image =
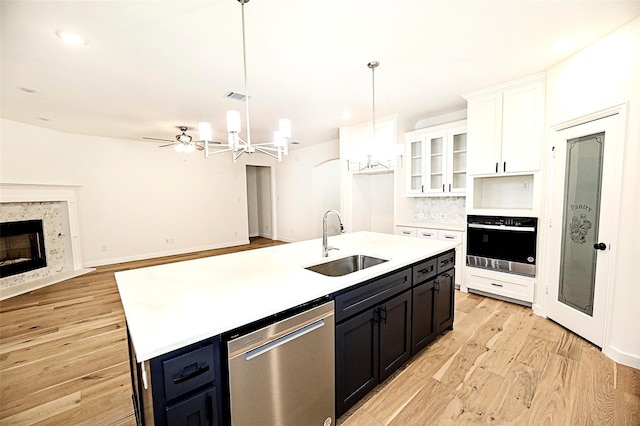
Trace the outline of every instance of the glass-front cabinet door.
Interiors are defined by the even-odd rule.
[[[424,181],[425,177],[424,172],[424,137],[414,137],[407,139],[408,180],[407,185],[408,191],[408,195],[418,195],[423,193],[424,189]]]
[[[424,192],[433,193],[443,193],[447,191],[447,172],[446,151],[445,147],[447,134],[443,132],[431,134],[426,136],[428,170],[427,187]]]
[[[451,130],[449,133],[451,151],[449,156],[450,160],[449,175],[449,184],[450,182],[449,192],[456,193],[463,193],[466,191],[467,161],[467,134],[466,127],[459,127],[461,128]]]
[[[406,134],[406,151],[408,167],[407,196],[429,196],[464,195],[466,188],[467,147],[466,120],[418,130]]]

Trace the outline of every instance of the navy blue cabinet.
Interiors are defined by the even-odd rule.
[[[336,318],[336,416],[340,416],[380,383],[385,380],[416,353],[428,346],[440,333],[453,326],[454,311],[455,251],[451,251],[425,260],[408,267],[335,294]]]
[[[137,424],[143,426],[152,425],[183,426],[217,426],[223,424],[222,375],[220,345],[220,337],[213,337],[140,363],[136,362],[134,350],[130,342],[129,347],[133,394],[133,400]]]
[[[335,296],[336,316],[336,416],[340,416],[377,385],[386,379],[410,357],[411,349],[411,269],[405,269],[365,283]]]

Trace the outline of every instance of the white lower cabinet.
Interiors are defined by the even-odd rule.
[[[464,248],[464,231],[446,230],[435,228],[412,227],[406,226],[396,226],[396,234],[405,236],[455,242],[459,245],[454,249],[456,250],[455,261],[455,283],[456,287],[460,288],[465,279],[463,270],[464,262],[464,258],[463,254]]]
[[[466,288],[471,291],[475,290],[520,302],[524,302],[528,306],[532,306],[534,295],[535,279],[533,278],[513,274],[509,274],[471,267],[466,267]]]

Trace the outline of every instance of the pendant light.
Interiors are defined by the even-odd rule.
[[[378,170],[387,170],[391,169],[391,160],[380,160],[375,158],[371,150],[378,147],[378,141],[376,137],[376,117],[375,94],[375,69],[381,64],[377,61],[372,61],[367,64],[367,66],[372,72],[372,139],[369,144],[367,154],[366,153],[367,158],[365,162],[351,160],[347,160],[347,167],[349,171],[360,172]]]
[[[199,123],[199,128],[204,129],[200,134],[200,139],[205,141],[205,157],[231,151],[234,164],[243,153],[251,154],[258,152],[282,160],[282,155],[288,155],[288,144],[291,137],[291,124],[289,119],[279,119],[279,130],[273,133],[273,141],[255,144],[251,142],[249,93],[248,89],[245,20],[244,7],[250,0],[237,0],[241,5],[243,56],[243,65],[245,92],[244,96],[245,106],[245,116],[246,140],[242,139],[240,135],[242,125],[240,112],[236,110],[229,110],[226,115],[227,131],[227,145],[216,144],[212,143],[212,131],[209,123]]]

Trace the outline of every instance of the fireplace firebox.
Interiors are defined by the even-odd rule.
[[[43,220],[26,220],[28,221],[8,222],[0,223],[0,277],[6,277],[45,267],[47,266],[44,239],[43,224]]]

